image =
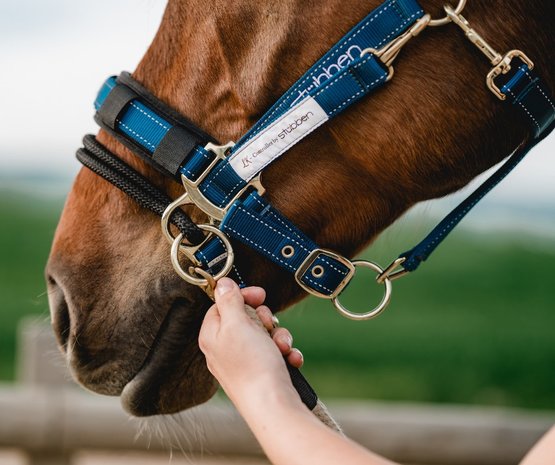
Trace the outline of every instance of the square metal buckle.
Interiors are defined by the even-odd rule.
[[[338,296],[345,288],[355,274],[355,266],[346,258],[336,253],[326,249],[321,249],[319,248],[312,251],[299,267],[295,273],[295,280],[303,290],[317,297],[331,300]],[[302,278],[305,274],[314,264],[317,259],[322,255],[338,262],[345,266],[349,271],[341,282],[331,295],[325,294],[310,287],[302,281]],[[317,279],[319,276],[314,275]]]

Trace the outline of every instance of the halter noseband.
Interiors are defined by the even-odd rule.
[[[391,281],[417,269],[470,210],[496,185],[515,168],[530,150],[554,129],[555,106],[548,89],[534,70],[534,63],[521,51],[513,50],[504,55],[497,53],[469,24],[461,14],[466,2],[461,0],[456,9],[447,6],[445,18],[435,20],[425,13],[416,0],[387,0],[352,29],[295,83],[238,142],[218,146],[214,139],[156,98],[126,73],[108,79],[102,87],[95,102],[97,123],[118,140],[165,175],[182,182],[184,194],[174,201],[96,141],[93,136],[86,136],[77,156],[82,163],[161,217],[163,233],[171,243],[171,261],[177,273],[188,282],[201,287],[210,295],[215,280],[230,273],[242,286],[246,285],[235,265],[231,238],[247,245],[293,274],[299,286],[308,293],[332,300],[337,310],[346,317],[357,320],[372,318],[385,310],[391,296]],[[417,246],[401,255],[384,269],[371,262],[350,260],[333,251],[318,246],[265,199],[260,174],[264,168],[321,125],[393,78],[393,62],[405,44],[428,27],[442,25],[454,22],[490,61],[493,67],[486,78],[487,85],[498,99],[510,103],[530,131],[530,136],[490,178],[456,208]],[[339,296],[355,275],[358,266],[372,269],[385,290],[383,300],[372,310],[365,313],[352,313],[340,303]],[[210,223],[195,225],[179,207],[192,203],[208,215]],[[193,265],[185,270],[179,257],[185,255]],[[180,232],[175,236],[169,224],[175,225]]]

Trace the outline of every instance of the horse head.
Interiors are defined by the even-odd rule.
[[[528,134],[510,110],[498,104],[483,84],[487,66],[453,26],[431,29],[407,46],[397,64],[396,77],[386,86],[306,138],[264,171],[263,183],[270,202],[320,245],[351,257],[415,203],[452,193],[509,154]],[[175,412],[203,402],[214,394],[216,387],[197,344],[197,334],[209,299],[197,288],[187,284],[176,275],[169,262],[169,246],[161,234],[159,218],[140,207],[106,181],[84,168],[77,176],[58,226],[46,272],[54,330],[76,379],[87,388],[107,395],[121,395],[125,409],[138,416]],[[296,79],[379,1],[360,0],[311,2],[235,0],[210,2],[170,0],[154,41],[133,76],[155,95],[221,141],[237,140]],[[517,45],[533,57],[551,89],[555,89],[551,21],[555,16],[555,4],[545,1],[474,0],[465,11],[485,37],[492,37],[498,49],[509,50]],[[305,296],[291,276],[240,244],[236,244],[236,264],[245,282],[266,288],[268,305],[277,312]],[[182,192],[178,184],[163,177],[102,130],[97,139],[175,199]],[[424,0],[422,4],[434,16],[441,15],[441,1]],[[201,212],[191,207],[187,211],[195,222],[205,221]]]

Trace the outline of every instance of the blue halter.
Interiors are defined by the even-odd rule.
[[[530,150],[554,129],[555,107],[549,91],[533,69],[533,64],[522,52],[513,51],[503,57],[494,53],[490,47],[484,50],[485,41],[476,44],[494,64],[487,83],[497,97],[511,104],[531,131],[529,140],[516,150],[500,169],[453,211],[417,246],[402,255],[384,270],[372,263],[350,260],[332,251],[321,248],[264,199],[259,177],[264,168],[320,126],[390,80],[393,74],[391,63],[405,43],[429,25],[431,19],[415,0],[387,0],[352,29],[298,80],[237,143],[219,146],[208,136],[151,96],[145,98],[127,74],[109,78],[101,88],[95,102],[97,122],[164,173],[182,181],[187,192],[168,208],[163,219],[163,231],[173,243],[172,262],[178,273],[187,280],[208,290],[213,277],[217,279],[231,271],[242,286],[246,285],[233,263],[233,256],[228,237],[244,243],[294,275],[300,287],[311,294],[332,300],[339,311],[349,318],[366,319],[378,315],[389,303],[392,280],[417,268],[435,249],[471,209],[521,161]],[[382,302],[371,312],[360,314],[350,312],[340,304],[338,298],[355,274],[357,266],[371,267],[378,275],[378,282],[383,283],[386,291]],[[193,203],[210,216],[212,225],[201,225],[209,234],[200,246],[190,247],[183,243],[183,235],[174,237],[168,227],[168,219],[173,211],[185,203]],[[448,17],[464,29],[470,39],[476,36],[459,12],[447,9]],[[196,274],[182,270],[178,255],[181,250],[198,267]]]

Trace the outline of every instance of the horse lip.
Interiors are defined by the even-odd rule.
[[[201,322],[204,311],[194,310],[199,308],[206,309],[206,305],[199,305],[198,301],[194,303],[188,299],[178,298],[172,304],[160,327],[155,339],[146,356],[142,365],[133,377],[123,388],[121,395],[121,401],[123,408],[129,413],[138,417],[160,414],[159,401],[160,389],[164,382],[170,378],[178,359],[185,353],[192,353],[189,366],[201,355],[197,340]]]

